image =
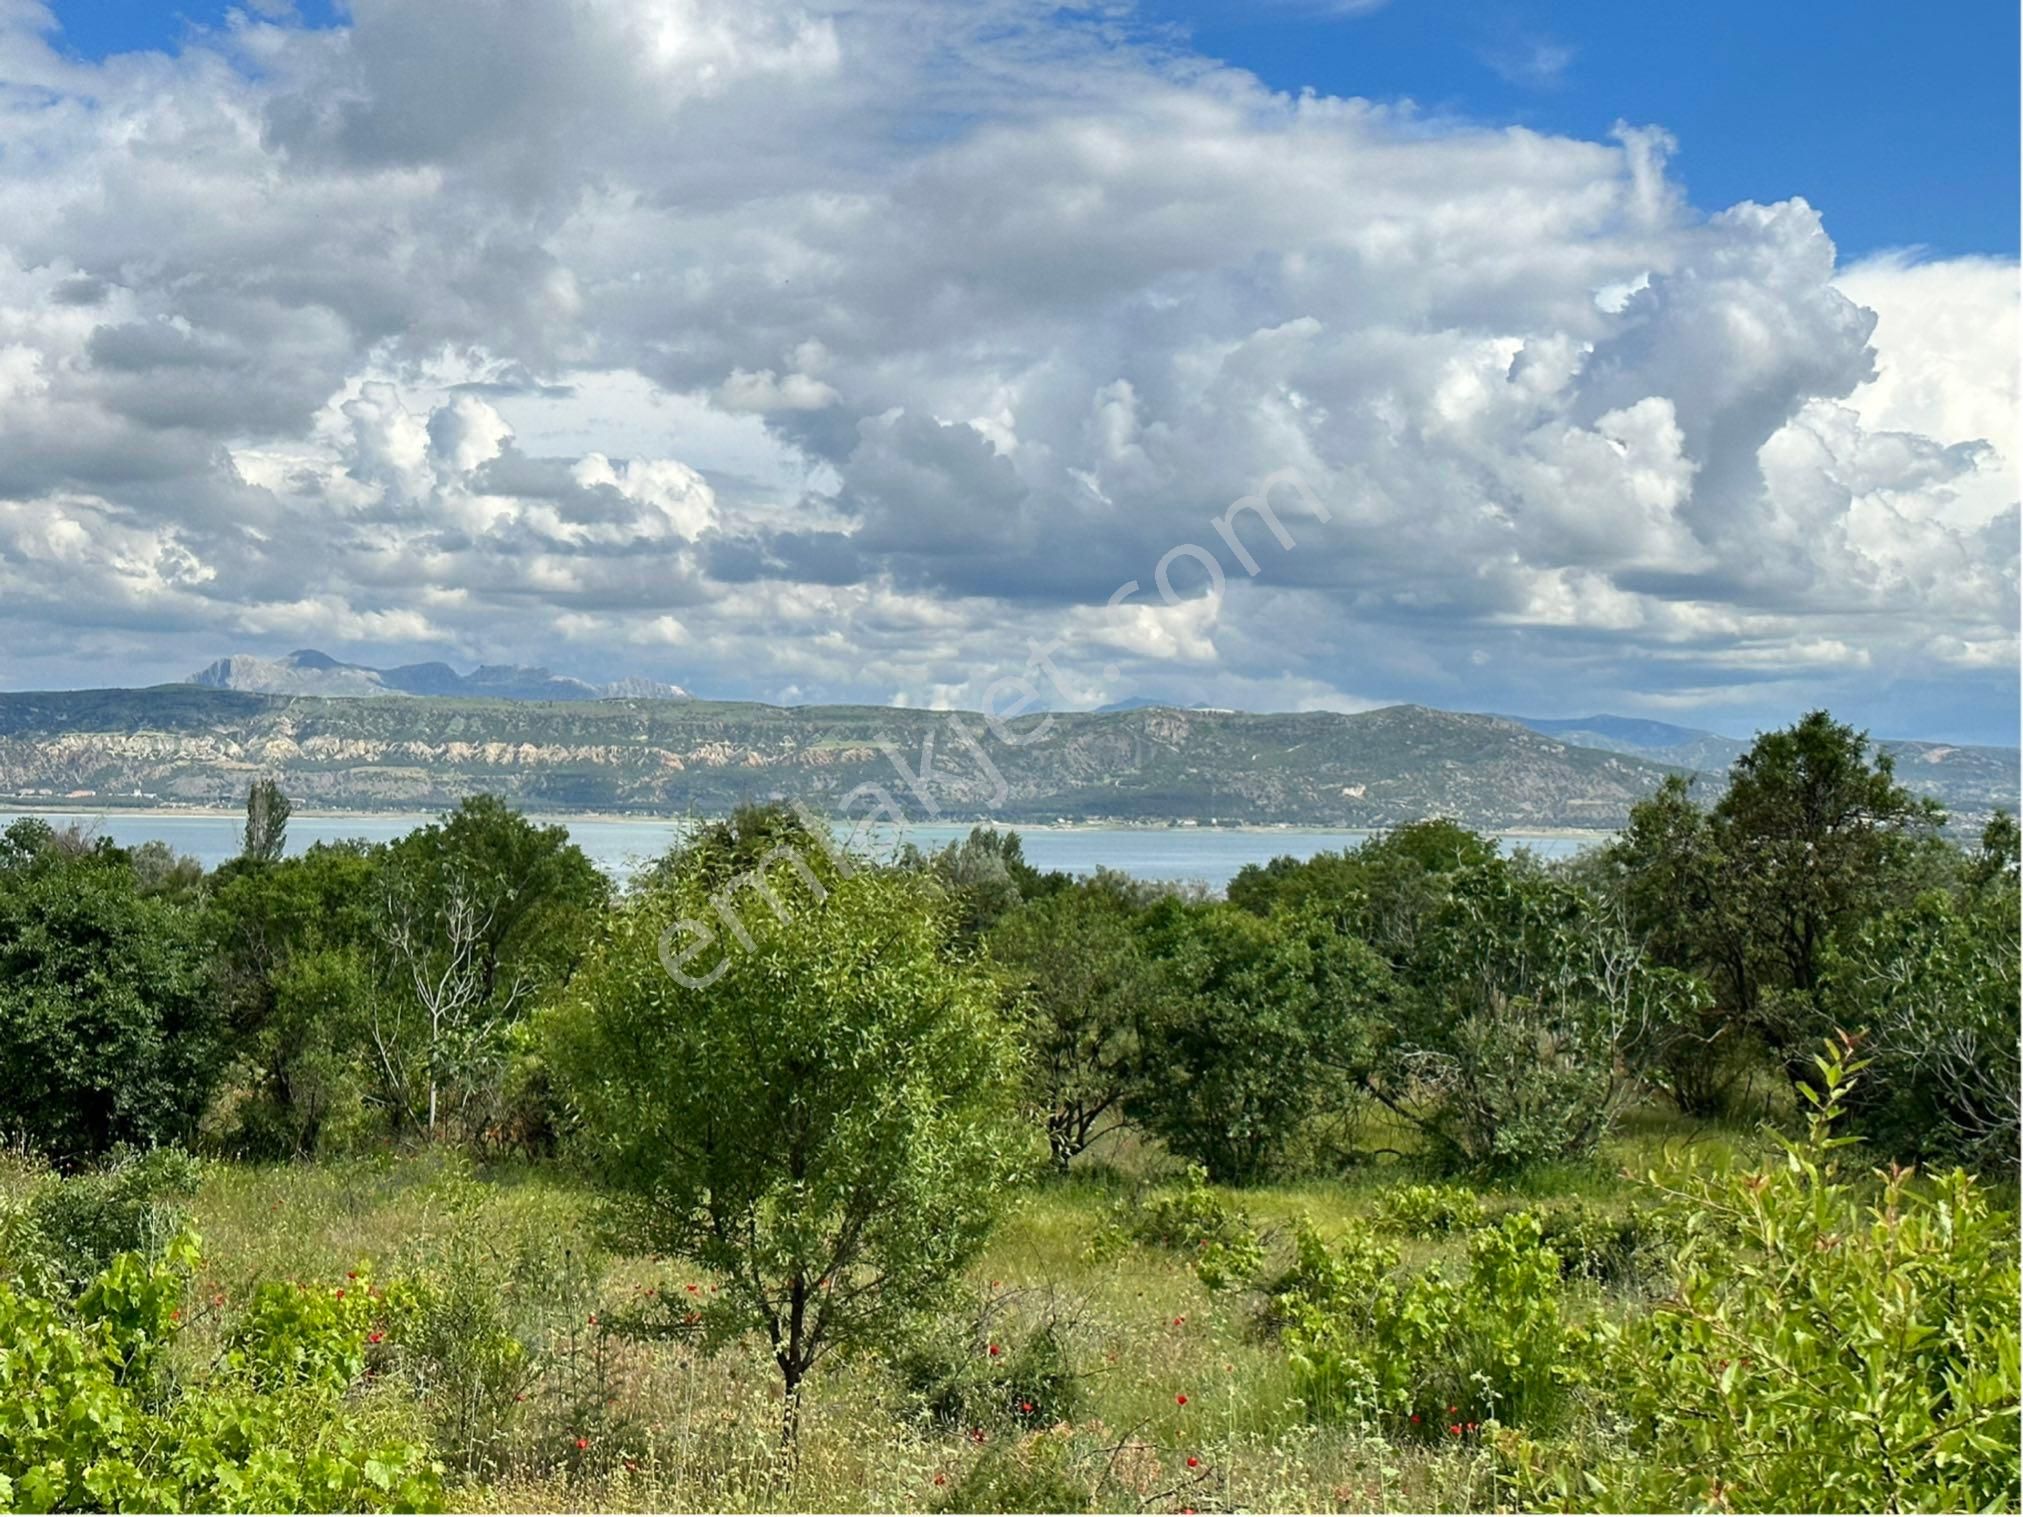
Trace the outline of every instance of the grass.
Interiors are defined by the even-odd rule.
[[[485,1405],[458,1395],[454,1365],[388,1362],[386,1380],[434,1376],[425,1400],[439,1445],[453,1452],[453,1504],[472,1510],[918,1510],[968,1502],[1017,1508],[1080,1503],[1104,1508],[1373,1510],[1478,1508],[1493,1501],[1483,1452],[1471,1446],[1403,1445],[1348,1428],[1311,1427],[1301,1414],[1282,1349],[1258,1322],[1257,1297],[1207,1291],[1186,1258],[1140,1245],[1099,1260],[1090,1245],[1120,1198],[1171,1168],[1156,1152],[1121,1143],[1023,1195],[964,1285],[972,1307],[1007,1344],[1053,1323],[1073,1369],[1077,1405],[1056,1424],[1028,1430],[937,1425],[917,1412],[893,1366],[872,1362],[823,1366],[809,1387],[797,1464],[782,1468],[776,1371],[755,1345],[706,1356],[682,1339],[639,1339],[621,1328],[648,1293],[710,1286],[677,1265],[607,1251],[596,1232],[594,1199],[558,1169],[524,1165],[477,1166],[441,1153],[265,1167],[210,1164],[191,1210],[204,1242],[204,1273],[179,1351],[194,1361],[215,1351],[223,1326],[263,1279],[314,1282],[430,1277],[461,1305],[473,1343],[494,1327],[522,1341],[527,1353]],[[1734,1159],[1758,1146],[1751,1133],[1638,1113],[1595,1165],[1533,1177],[1520,1189],[1485,1192],[1491,1212],[1540,1196],[1580,1196],[1610,1209],[1637,1204],[1623,1169],[1641,1171],[1689,1149]],[[1371,1214],[1385,1188],[1411,1176],[1401,1164],[1387,1164],[1328,1179],[1223,1193],[1281,1241],[1301,1215],[1328,1229]],[[1409,1265],[1458,1254],[1459,1239],[1396,1240]]]

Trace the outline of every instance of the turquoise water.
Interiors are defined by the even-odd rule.
[[[1370,835],[1364,832],[1258,828],[1018,827],[1027,859],[1038,868],[1084,874],[1103,865],[1145,879],[1198,882],[1218,891],[1245,865],[1283,855],[1302,857],[1353,846]],[[240,850],[242,823],[238,817],[219,814],[162,815],[76,812],[39,814],[56,826],[78,823],[125,847],[156,839],[212,868]],[[622,881],[644,860],[662,854],[679,836],[683,825],[676,821],[563,818],[573,838],[598,865]],[[288,826],[289,849],[297,853],[315,842],[354,838],[381,842],[394,839],[434,819],[418,814],[401,816],[296,816]],[[1514,833],[1503,835],[1506,847],[1523,846],[1548,859],[1569,856],[1596,839]],[[966,824],[920,824],[906,829],[903,839],[929,851],[968,834]],[[891,828],[855,840],[862,851],[885,857],[900,841]],[[17,813],[0,813],[0,828],[14,820]]]

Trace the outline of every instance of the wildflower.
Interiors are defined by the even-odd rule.
[[[947,1482],[947,1477],[945,1473],[937,1473],[934,1478],[934,1484],[937,1486],[945,1486]]]
[[[588,1315],[587,1321],[589,1325],[597,1325],[598,1321],[598,1315],[593,1312]]]
[[[346,1292],[342,1287],[336,1289],[335,1294],[335,1298],[339,1300],[344,1299]]]
[[[1451,1415],[1458,1413],[1458,1407],[1450,1404],[1447,1408],[1447,1412]]]
[[[213,1295],[211,1303],[213,1307],[222,1307],[225,1302],[225,1296],[221,1293],[217,1293]]]
[[[523,1402],[526,1400],[524,1393],[515,1393],[514,1398],[515,1402]]]
[[[179,1307],[171,1310],[170,1317],[171,1321],[180,1321],[181,1317],[181,1310]]]
[[[346,1279],[352,1281],[356,1281],[358,1277],[358,1273],[356,1270],[346,1271]]]
[[[589,1440],[585,1437],[579,1436],[575,1441],[575,1447],[580,1451],[586,1450],[589,1446]]]
[[[1020,1410],[1022,1414],[1031,1414],[1034,1409],[1034,1405],[1030,1400],[1020,1402]]]
[[[367,1334],[367,1342],[370,1344],[380,1344],[384,1339],[384,1333],[376,1330]]]
[[[1411,1424],[1418,1425],[1423,1421],[1420,1414],[1413,1413],[1410,1418]]]
[[[1451,1424],[1448,1430],[1450,1435],[1457,1436],[1461,1435],[1462,1429],[1459,1424]]]
[[[628,1458],[624,1460],[624,1466],[628,1472],[636,1472],[638,1468],[637,1460]]]
[[[1186,1320],[1184,1314],[1172,1318],[1172,1326],[1177,1327],[1183,1326]]]
[[[987,1441],[987,1435],[983,1427],[972,1428],[970,1435],[972,1441],[980,1445]]]
[[[1189,1455],[1186,1460],[1186,1464],[1187,1468],[1192,1469],[1198,1468],[1200,1464],[1198,1457]]]
[[[698,1285],[694,1283],[690,1283],[685,1286],[686,1291],[692,1294],[698,1293],[699,1289]]]
[[[1002,1350],[999,1344],[993,1343],[988,1346],[988,1352],[991,1357],[997,1357],[1001,1355]]]
[[[1176,1396],[1176,1404],[1180,1406],[1184,1406],[1188,1404],[1188,1398],[1186,1394],[1182,1393]]]

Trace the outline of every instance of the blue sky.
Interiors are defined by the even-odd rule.
[[[1392,0],[1369,9],[1346,0],[1141,0],[1140,18],[1179,29],[1197,50],[1242,65],[1277,88],[1414,101],[1427,111],[1587,138],[1603,138],[1616,120],[1664,127],[1680,141],[1672,172],[1702,209],[1802,195],[1819,208],[1844,257],[1915,245],[1938,255],[2018,251],[2018,6],[1991,0],[1924,6],[1876,0],[1827,7],[1728,0],[1662,5],[1590,0],[1511,4],[1498,0]],[[175,45],[193,25],[215,25],[229,7],[218,3],[161,4],[158,0],[54,0],[66,46],[86,56]],[[314,25],[334,21],[333,0],[294,0],[294,14]]]

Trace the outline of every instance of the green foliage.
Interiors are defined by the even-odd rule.
[[[205,1377],[173,1382],[165,1373],[166,1351],[180,1329],[185,1281],[197,1258],[194,1239],[185,1234],[154,1262],[132,1253],[118,1255],[71,1309],[0,1285],[0,1501],[17,1510],[433,1511],[443,1504],[439,1477],[420,1445],[378,1428],[347,1400],[354,1384],[328,1375],[250,1378],[245,1367],[293,1363],[335,1364],[350,1357],[351,1328],[325,1315],[313,1323],[268,1309],[238,1327],[225,1362]],[[290,1336],[285,1351],[264,1341],[269,1324]]]
[[[1468,1436],[1493,1419],[1508,1425],[1549,1426],[1562,1412],[1569,1387],[1584,1378],[1588,1359],[1587,1334],[1563,1319],[1560,1260],[1544,1243],[1540,1219],[1519,1211],[1469,1236],[1467,1275],[1457,1282],[1436,1263],[1411,1276],[1398,1273],[1396,1253],[1366,1232],[1354,1230],[1331,1244],[1306,1222],[1298,1229],[1293,1266],[1274,1289],[1275,1307],[1297,1390],[1311,1417],[1374,1421],[1402,1435],[1430,1438]]]
[[[1885,1152],[1912,1160],[1964,1162],[1988,1173],[2013,1173],[2019,1152],[2019,1108],[2023,1108],[2023,1062],[2016,1033],[2020,997],[2018,896],[2013,882],[1988,884],[1955,897],[1931,891],[1906,907],[1885,911],[1828,949],[1820,1001],[1837,1026],[1861,1030],[1869,1074],[1845,1099],[1854,1123]]]
[[[0,869],[0,1131],[66,1164],[86,1161],[124,1143],[144,1148],[189,1139],[220,1073],[216,1023],[198,912],[166,895],[143,893],[126,853],[105,844],[78,852],[39,824],[15,824]]]
[[[1123,1246],[1134,1243],[1166,1250],[1188,1256],[1204,1286],[1215,1292],[1250,1283],[1264,1264],[1264,1237],[1248,1214],[1225,1200],[1209,1183],[1208,1172],[1200,1165],[1191,1165],[1181,1186],[1120,1202],[1091,1244],[1097,1257],[1114,1258]]]
[[[292,805],[278,783],[269,777],[253,781],[248,791],[242,858],[254,866],[270,865],[280,860],[285,853],[287,824],[292,812]]]
[[[1318,1112],[1341,1112],[1349,1098],[1354,1074],[1368,1064],[1372,1029],[1393,994],[1390,972],[1374,952],[1317,917],[1279,914],[1264,919],[1225,904],[1190,905],[1169,899],[1153,908],[1145,922],[1146,945],[1163,970],[1167,989],[1141,1023],[1141,1060],[1129,1103],[1135,1118],[1177,1155],[1201,1164],[1217,1181],[1253,1182],[1281,1168],[1302,1126]]]
[[[1403,997],[1371,1090],[1427,1138],[1434,1160],[1458,1169],[1505,1173],[1544,1162],[1586,1159],[1609,1131],[1636,1087],[1625,1076],[1622,1053],[1644,1027],[1673,1015],[1673,1008],[1702,994],[1691,978],[1649,965],[1608,909],[1585,893],[1516,862],[1495,860],[1453,875],[1446,899],[1420,930],[1410,977],[1413,993]]]
[[[1078,1417],[1085,1399],[1080,1378],[1069,1357],[1066,1326],[1051,1310],[1035,1323],[1022,1326],[1001,1298],[991,1298],[966,1320],[944,1315],[894,1357],[893,1366],[907,1411],[946,1431],[1002,1433],[1052,1425]]]
[[[579,1121],[579,1149],[614,1199],[623,1234],[658,1253],[699,1263],[724,1282],[700,1323],[707,1343],[756,1331],[771,1345],[787,1394],[787,1434],[791,1439],[801,1379],[824,1358],[878,1349],[902,1336],[906,1321],[942,1300],[956,1274],[979,1250],[1030,1147],[1014,1116],[1024,1060],[993,975],[954,950],[945,894],[918,875],[852,866],[804,836],[791,857],[762,855],[743,879],[716,850],[693,853],[614,914],[564,1004],[549,1018],[551,1066]],[[678,980],[663,961],[688,952],[724,908],[740,926]]]
[[[1483,1219],[1483,1206],[1475,1193],[1462,1187],[1450,1185],[1411,1184],[1390,1189],[1377,1198],[1374,1217],[1379,1228],[1417,1238],[1435,1238],[1480,1226]]]
[[[1832,1048],[1817,1061],[1809,1133],[1769,1169],[1708,1177],[1691,1173],[1661,1186],[1687,1231],[1672,1300],[1602,1330],[1607,1437],[1559,1444],[1512,1437],[1503,1449],[1509,1491],[1524,1506],[1603,1511],[1676,1510],[1890,1511],[2014,1509],[2019,1497],[2018,1243],[2014,1220],[1962,1171],[1925,1179],[1893,1168],[1872,1188],[1844,1172],[1840,1155],[1852,1139],[1833,1132],[1860,1067]]]
[[[1163,992],[1163,977],[1137,936],[1131,903],[1099,880],[1045,895],[1010,914],[989,934],[990,955],[1011,972],[1029,1010],[1028,1027],[1039,1104],[1044,1111],[1050,1150],[1059,1169],[1123,1121],[1122,1105],[1138,1067],[1141,1025]]]
[[[8,1273],[41,1293],[75,1294],[124,1252],[156,1257],[189,1223],[183,1203],[195,1195],[202,1175],[199,1163],[179,1150],[161,1149],[145,1153],[116,1149],[100,1167],[71,1176],[45,1174],[29,1191],[5,1229]]]

